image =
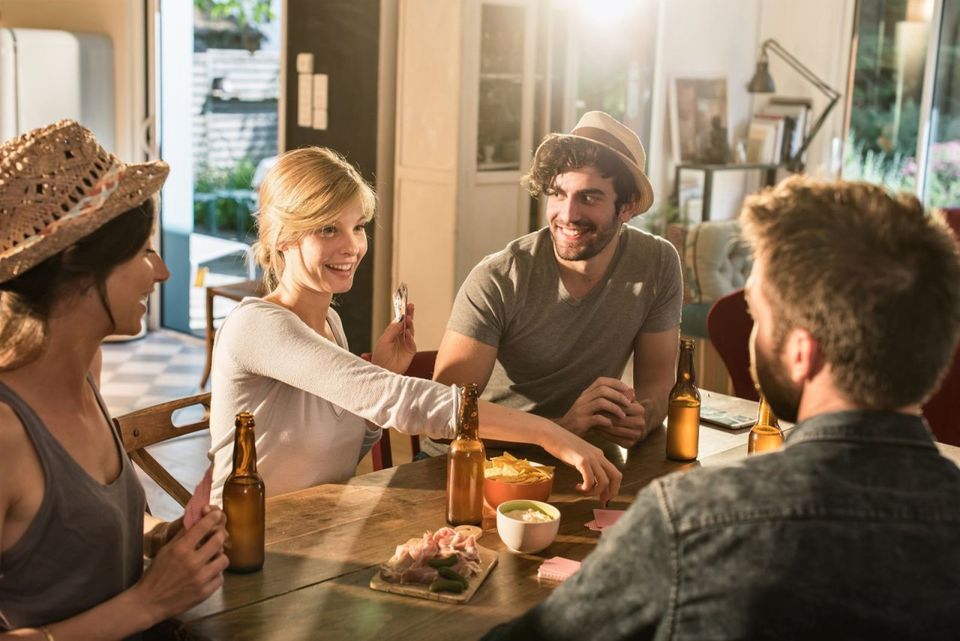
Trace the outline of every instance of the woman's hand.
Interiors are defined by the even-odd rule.
[[[156,521],[153,526],[144,536],[144,555],[149,558],[153,558],[161,548],[175,538],[177,534],[183,530],[183,518],[181,517],[169,522],[156,520],[149,515],[145,515],[145,522],[152,521]]]
[[[148,609],[158,621],[174,616],[205,600],[223,584],[222,573],[229,563],[224,551],[226,517],[219,508],[209,506],[204,509],[204,516],[188,530],[180,529],[170,542],[160,549],[152,563],[133,589],[138,595],[143,608]]]
[[[410,365],[417,349],[414,337],[414,303],[408,303],[406,313],[401,321],[394,321],[389,324],[373,349],[371,357],[371,362],[381,367],[400,374],[404,373]]]
[[[601,450],[565,429],[557,427],[539,444],[552,455],[577,469],[581,474],[583,481],[575,487],[580,491],[589,495],[598,495],[602,507],[618,494],[623,474],[606,458]]]

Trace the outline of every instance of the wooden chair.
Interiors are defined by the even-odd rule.
[[[196,432],[209,429],[211,393],[203,393],[196,395],[174,400],[134,411],[114,419],[114,423],[129,457],[153,480],[182,506],[186,505],[192,494],[185,488],[146,451],[145,447]],[[177,410],[198,405],[204,407],[204,416],[199,420],[184,426],[176,426],[173,422],[173,415]]]
[[[240,282],[217,286],[206,287],[206,361],[199,385],[199,389],[204,389],[209,379],[212,367],[212,354],[215,336],[214,317],[214,298],[218,296],[239,302],[246,297],[254,296],[261,297],[267,293],[261,280],[249,280]]]
[[[403,374],[407,376],[432,380],[437,355],[437,351],[419,351],[415,355],[409,367]],[[392,450],[390,442],[389,433],[385,433],[371,451],[373,470],[379,470],[393,466],[392,457]],[[420,441],[418,435],[410,435],[411,452],[414,457],[420,452]],[[371,353],[365,353],[360,356],[369,361],[371,357]]]
[[[749,339],[753,323],[748,313],[743,290],[741,289],[716,300],[707,315],[707,331],[711,342],[723,360],[730,375],[736,396],[757,402],[759,398],[750,374]]]

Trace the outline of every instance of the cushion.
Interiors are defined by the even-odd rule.
[[[692,272],[692,280],[695,284],[691,302],[709,303],[738,289],[743,288],[752,267],[752,254],[749,247],[741,238],[739,223],[735,220],[703,222],[691,228],[687,236],[685,251],[685,261]]]

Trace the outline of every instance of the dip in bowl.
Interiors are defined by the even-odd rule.
[[[557,508],[545,502],[532,500],[511,500],[500,503],[497,509],[497,530],[501,539],[510,550],[516,553],[534,553],[543,550],[553,542],[559,530],[560,513]]]

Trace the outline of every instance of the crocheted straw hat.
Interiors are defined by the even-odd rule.
[[[126,164],[102,148],[89,130],[71,120],[62,121],[32,131],[0,145],[0,284],[17,276],[88,235],[117,216],[143,203],[160,189],[169,171],[168,165],[162,161],[134,164]]]
[[[591,110],[583,115],[570,134],[555,134],[551,137],[581,138],[606,148],[616,154],[632,174],[640,194],[638,204],[637,214],[646,212],[653,203],[652,187],[645,173],[645,151],[639,137],[628,127],[604,112]],[[539,154],[544,145],[542,143],[534,156]]]

